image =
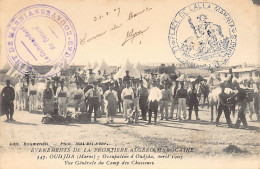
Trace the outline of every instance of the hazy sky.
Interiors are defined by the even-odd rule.
[[[184,7],[196,2],[191,0],[185,1],[181,0],[171,1],[164,0],[160,1],[112,1],[71,1],[60,1],[44,1],[45,3],[56,7],[66,13],[73,23],[76,29],[78,37],[78,45],[76,54],[73,63],[76,64],[85,65],[89,62],[94,63],[95,61],[100,62],[104,59],[109,65],[119,65],[124,64],[127,58],[133,63],[140,62],[144,64],[151,63],[178,62],[173,54],[169,45],[168,38],[169,26],[176,13]],[[223,0],[221,1],[212,1],[228,11],[235,23],[238,37],[236,49],[230,60],[230,64],[234,65],[244,63],[259,63],[260,49],[260,7],[252,4],[251,0]],[[27,6],[43,2],[41,1],[28,1],[28,3],[17,3],[13,4],[12,1],[2,0],[0,5],[1,11],[0,19],[1,25],[1,66],[6,62],[5,35],[5,30],[7,25],[10,20],[18,11]],[[123,45],[127,35],[131,31],[135,32],[142,31],[146,31],[132,40],[128,41]],[[131,12],[136,13],[140,12],[139,15],[129,20],[128,19]],[[85,39],[85,44],[81,43],[86,34],[87,36]],[[118,29],[111,30],[117,24]],[[99,34],[104,34],[95,38],[93,38]]]

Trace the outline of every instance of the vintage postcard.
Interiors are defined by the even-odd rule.
[[[91,168],[104,169],[108,168],[175,169],[260,169],[260,116],[259,112],[260,94],[260,0],[100,0],[96,1],[92,0],[0,0],[0,115],[0,169],[61,169],[71,168],[76,169]]]

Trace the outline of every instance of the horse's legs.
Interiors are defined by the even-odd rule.
[[[211,106],[211,121],[209,122],[213,122],[214,116],[214,104],[209,105]]]

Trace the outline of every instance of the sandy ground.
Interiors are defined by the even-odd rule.
[[[202,158],[227,156],[236,157],[241,155],[235,153],[231,154],[224,151],[224,149],[230,145],[235,145],[244,152],[242,155],[244,157],[260,157],[260,123],[255,121],[249,121],[248,123],[250,127],[249,129],[240,129],[228,128],[223,114],[220,121],[223,122],[221,126],[217,127],[213,124],[209,122],[210,118],[210,113],[209,109],[205,108],[199,111],[200,121],[193,120],[180,122],[176,120],[167,121],[161,120],[159,115],[157,125],[145,125],[146,122],[140,120],[138,124],[126,124],[121,114],[118,114],[114,124],[105,125],[106,120],[104,114],[103,117],[98,119],[98,123],[84,124],[73,123],[66,125],[60,125],[42,124],[41,121],[42,115],[23,111],[16,111],[14,116],[15,122],[2,122],[7,118],[3,115],[0,119],[1,134],[0,145],[0,153],[11,152],[16,152],[21,153],[26,152],[30,152],[31,147],[22,146],[24,142],[48,142],[48,144],[54,147],[59,147],[61,142],[68,142],[74,144],[77,142],[102,142],[106,144],[104,147],[126,147],[130,148],[139,147],[151,148],[174,147],[180,147],[193,148],[193,152],[183,154],[185,158],[194,157],[202,157]],[[18,142],[20,146],[11,146],[9,145],[14,142]],[[252,120],[256,120],[256,116],[254,115]],[[232,118],[233,124],[236,120]],[[193,113],[193,119],[195,119],[195,115]]]

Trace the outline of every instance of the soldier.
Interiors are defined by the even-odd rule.
[[[89,107],[88,114],[91,122],[91,116],[94,108],[94,120],[95,124],[97,122],[96,117],[97,119],[97,112],[101,102],[101,93],[99,89],[97,87],[98,85],[96,81],[94,81],[94,88],[90,89],[85,93],[85,97],[89,98],[88,99]]]
[[[129,82],[130,82],[131,77],[129,75],[129,70],[126,70],[125,72],[126,74],[123,78],[123,83],[126,84]]]
[[[1,92],[1,107],[4,115],[5,113],[7,118],[5,121],[7,122],[12,121],[16,121],[13,118],[14,110],[14,106],[13,102],[15,98],[15,93],[14,88],[10,86],[10,80],[8,80],[10,79],[6,80],[6,87],[3,88]]]
[[[192,83],[192,88],[189,92],[188,94],[189,98],[188,101],[189,99],[188,103],[189,101],[189,116],[188,120],[191,120],[191,118],[193,107],[194,107],[196,118],[196,120],[200,120],[198,116],[198,104],[199,104],[197,91],[195,87],[195,83]]]
[[[59,115],[64,117],[65,118],[67,114],[67,108],[69,93],[68,95],[68,90],[64,85],[64,80],[61,80],[60,83],[60,87],[57,88],[56,95],[57,100],[59,109],[58,114],[59,112]]]
[[[225,86],[226,85],[222,84],[220,86],[222,90],[220,94],[219,93],[219,98],[218,113],[216,120],[216,126],[220,125],[219,124],[219,120],[221,116],[223,109],[224,111],[225,116],[228,126],[231,127],[232,127],[232,122],[231,122],[229,110],[228,105],[227,98],[228,100],[228,94],[227,94],[223,91],[225,91]]]
[[[118,104],[117,102],[118,102],[117,92],[114,90],[113,89],[113,83],[109,83],[109,90],[108,90],[104,93],[104,97],[107,102],[107,116],[106,114],[107,118],[107,123],[114,123],[114,117],[115,117]]]
[[[127,122],[130,123],[130,118],[128,113],[128,109],[132,106],[129,105],[133,103],[132,100],[134,98],[134,94],[133,90],[130,86],[130,81],[127,81],[126,84],[126,88],[123,89],[121,95],[121,97],[123,101],[123,110],[125,118],[125,121],[129,121]]]
[[[233,84],[238,91],[238,93],[234,95],[230,98],[229,99],[235,98],[236,96],[238,104],[240,107],[238,114],[238,116],[235,126],[235,128],[239,128],[240,126],[241,121],[246,129],[247,127],[248,129],[247,119],[246,121],[245,113],[247,106],[247,94],[245,90],[241,88],[240,87],[238,83]]]
[[[187,95],[187,91],[188,90],[184,89],[184,81],[181,81],[180,84],[181,84],[181,88],[177,90],[177,95],[176,99],[178,100],[178,116],[180,121],[182,120],[181,113],[182,110],[183,112],[183,118],[186,119],[186,103]]]
[[[147,117],[146,117],[148,105],[147,106],[148,94],[149,96],[148,90],[145,86],[144,88],[143,81],[144,80],[140,80],[140,86],[138,90],[139,100],[139,106],[141,110],[142,118],[142,120],[146,121],[147,119]]]
[[[35,106],[36,108],[37,102],[37,86],[35,86],[35,79],[31,79],[31,86],[30,84],[28,88],[29,92],[29,112],[35,111],[36,110]]]
[[[51,82],[48,80],[46,84],[46,88],[44,89],[42,98],[43,102],[43,114],[48,116],[54,113],[54,93],[52,89],[50,88]]]
[[[177,98],[176,100],[177,95],[176,95],[178,88],[178,81],[176,81],[176,85],[174,86],[172,85],[171,93],[172,97],[171,108],[170,115],[170,119],[173,119],[173,115],[176,102],[177,104]]]
[[[164,118],[164,109],[165,111],[165,117],[166,121],[170,120],[168,118],[169,101],[171,100],[171,93],[169,89],[168,88],[167,83],[164,82],[164,87],[161,91],[162,95],[162,98],[160,102],[160,106],[161,120],[165,119]]]
[[[74,104],[75,112],[77,112],[81,102],[84,100],[84,92],[80,87],[80,83],[78,82],[76,82],[76,86],[78,86],[73,90],[72,91],[71,95],[72,95],[74,100]]]
[[[147,124],[146,122],[146,125],[150,125],[151,124],[152,112],[154,112],[154,122],[156,125],[157,115],[157,114],[159,102],[161,100],[162,96],[162,94],[160,90],[157,86],[157,81],[153,81],[152,86],[153,86],[150,90],[148,98],[149,106],[148,110],[149,114],[149,120]]]

